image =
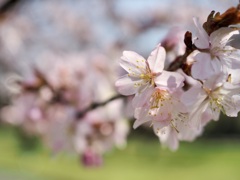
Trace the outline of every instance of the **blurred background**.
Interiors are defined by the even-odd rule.
[[[201,22],[205,22],[208,15],[212,10],[223,12],[230,7],[237,5],[238,0],[204,0],[200,1],[188,0],[179,1],[175,0],[114,0],[55,0],[49,1],[31,0],[0,0],[0,105],[4,113],[0,122],[0,180],[81,179],[166,179],[232,179],[240,179],[239,169],[240,165],[240,118],[227,118],[222,115],[219,121],[208,124],[202,136],[192,143],[181,143],[178,152],[173,152],[162,148],[157,138],[150,128],[144,128],[132,129],[132,121],[128,121],[125,125],[114,125],[114,129],[121,127],[116,134],[117,138],[104,140],[111,143],[109,148],[100,148],[104,159],[102,166],[87,168],[80,162],[85,162],[79,154],[87,152],[76,138],[84,136],[81,133],[86,127],[71,121],[71,128],[67,122],[66,125],[71,131],[73,126],[80,129],[78,134],[70,137],[74,140],[76,153],[67,150],[69,145],[60,145],[65,151],[58,151],[60,144],[54,144],[56,139],[63,134],[54,133],[64,129],[59,124],[51,123],[39,124],[33,127],[31,123],[23,124],[25,117],[15,109],[20,109],[27,103],[25,99],[13,110],[5,109],[16,103],[14,98],[18,98],[19,88],[13,81],[21,80],[28,87],[39,88],[38,84],[39,80],[47,79],[52,85],[51,93],[57,89],[68,93],[69,85],[78,95],[71,98],[67,93],[67,100],[78,99],[80,103],[73,101],[79,112],[84,111],[92,102],[102,102],[116,95],[114,82],[122,72],[119,68],[118,61],[124,50],[133,50],[146,57],[159,42],[163,42],[168,33],[176,28],[181,31],[194,31],[192,19],[195,16],[199,17]],[[132,119],[131,109],[127,111],[122,105],[115,105],[119,109],[111,110],[112,105],[109,111],[113,111],[115,119]],[[65,73],[70,76],[76,71],[81,82],[73,82],[61,75]],[[83,117],[91,122],[99,113],[106,113],[98,110]],[[103,134],[108,134],[108,129],[116,121],[108,121],[108,124],[100,127],[105,127]],[[64,107],[65,114],[72,117],[72,105],[68,108]],[[100,115],[105,119],[114,116],[107,111],[108,116]],[[14,121],[21,116],[21,123]],[[34,111],[34,117],[40,115]],[[100,140],[94,136],[94,140]],[[86,120],[78,120],[82,122]]]

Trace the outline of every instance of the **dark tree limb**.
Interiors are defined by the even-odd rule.
[[[0,5],[0,14],[4,14],[15,7],[17,5],[24,0],[8,0],[6,1]]]
[[[117,100],[115,99],[125,98],[125,96],[118,94],[114,96],[107,100],[103,102],[97,103],[92,103],[90,106],[83,110],[79,112],[78,111],[76,115],[77,119],[79,119],[85,116],[86,113],[97,108],[105,105],[112,101]]]

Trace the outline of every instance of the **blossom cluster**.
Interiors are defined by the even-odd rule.
[[[115,94],[114,88],[109,78],[112,70],[104,64],[108,62],[106,56],[99,54],[89,58],[82,54],[77,54],[73,56],[57,57],[50,55],[45,55],[40,64],[35,66],[32,76],[18,78],[18,84],[16,84],[17,76],[11,76],[7,84],[8,88],[14,92],[12,99],[12,103],[1,110],[1,117],[5,122],[19,126],[25,130],[29,135],[38,135],[46,145],[55,153],[62,151],[73,152],[78,153],[81,157],[83,164],[87,166],[96,166],[102,164],[102,155],[107,151],[111,150],[114,146],[121,147],[125,147],[128,130],[128,123],[123,117],[121,112],[123,105],[122,99],[117,99],[108,103],[104,106],[94,108],[90,108],[92,103],[100,103],[111,97]],[[89,75],[89,71],[94,72]],[[98,79],[97,83],[94,79]]]
[[[10,103],[0,110],[1,121],[18,126],[30,135],[37,135],[55,153],[62,151],[73,151],[79,154],[84,165],[93,166],[102,164],[102,155],[114,147],[125,147],[129,129],[126,115],[131,120],[134,110],[134,129],[146,123],[153,128],[155,133],[159,138],[162,144],[173,150],[177,149],[180,141],[192,141],[202,133],[206,124],[212,120],[218,120],[220,112],[232,117],[237,115],[240,109],[239,95],[240,91],[240,80],[238,74],[240,69],[239,54],[239,28],[240,18],[239,7],[229,9],[223,14],[212,12],[202,26],[198,18],[194,18],[196,33],[185,32],[179,28],[173,28],[162,42],[158,44],[147,59],[132,51],[124,51],[120,63],[122,72],[126,74],[114,83],[117,79],[115,66],[119,66],[115,60],[126,47],[133,46],[140,51],[142,47],[150,45],[152,36],[157,38],[154,33],[161,34],[166,31],[161,25],[169,25],[177,22],[182,25],[186,23],[187,16],[192,16],[199,8],[197,3],[190,8],[178,2],[177,8],[186,10],[182,13],[173,10],[169,17],[170,2],[169,8],[157,6],[150,14],[148,7],[133,13],[121,13],[117,7],[118,1],[110,3],[106,1],[83,2],[77,1],[68,2],[18,1],[24,4],[13,8],[19,10],[6,13],[2,16],[0,36],[0,63],[10,71],[22,76],[1,73],[0,84],[3,80],[7,88],[11,92]],[[204,12],[208,9],[204,7],[200,12]],[[89,7],[94,10],[89,14]],[[0,85],[0,100],[2,94]],[[131,97],[125,99],[123,95]],[[10,75],[6,80],[4,76]]]
[[[162,44],[158,44],[147,59],[132,51],[124,51],[120,61],[120,65],[127,73],[114,83],[120,93],[127,96],[134,95],[132,102],[135,120],[133,127],[136,128],[141,125],[148,122],[152,126],[155,133],[159,138],[161,143],[173,150],[177,149],[180,141],[191,141],[201,134],[206,124],[210,121],[219,119],[220,112],[230,117],[236,117],[240,109],[240,50],[238,46],[237,41],[240,36],[238,23],[240,23],[239,14],[239,7],[228,9],[225,13],[221,14],[212,12],[205,23],[202,26],[197,17],[193,19],[196,31],[193,36],[191,32],[186,32],[184,41],[185,43],[185,53],[181,53],[181,48],[176,52],[176,48],[166,48],[166,42],[170,41],[168,37]],[[176,55],[174,59],[169,60],[169,54],[173,54],[173,50]],[[179,46],[180,41],[171,47]],[[168,66],[164,65],[167,59]]]

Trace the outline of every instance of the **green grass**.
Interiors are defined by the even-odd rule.
[[[155,180],[159,179],[174,180],[196,180],[200,179],[235,180],[240,180],[240,141],[214,140],[198,140],[194,143],[182,143],[178,152],[172,152],[162,149],[159,144],[157,138],[152,139],[142,138],[131,138],[127,148],[123,150],[115,150],[105,155],[105,162],[104,166],[97,168],[84,168],[79,162],[79,158],[74,155],[64,154],[52,156],[50,152],[45,149],[40,147],[36,151],[24,152],[19,150],[18,142],[12,131],[0,131],[0,179],[3,180],[67,180],[75,179],[82,180],[136,180]]]

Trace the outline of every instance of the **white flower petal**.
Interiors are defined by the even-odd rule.
[[[194,42],[194,43],[197,47],[202,49],[209,48],[209,37],[208,35],[201,25],[200,26],[199,18],[195,17],[193,19],[194,23],[197,28],[198,32],[197,31],[198,36],[197,34],[197,38]]]
[[[220,106],[218,106],[214,103],[210,104],[212,105],[209,104],[208,109],[207,107],[206,111],[211,111],[212,119],[216,121],[219,119],[221,110],[219,107]],[[203,120],[202,121],[203,123]]]
[[[238,94],[239,95],[234,95],[231,97],[230,98],[227,94],[224,98],[222,104],[224,109],[227,116],[232,117],[237,117],[238,115],[239,110],[240,112],[240,95]]]
[[[172,91],[174,91],[174,90],[179,88],[183,86],[184,77],[179,73],[175,72],[173,72],[163,71],[160,75],[155,78],[155,82],[157,86],[158,87]]]
[[[201,124],[203,128],[210,120],[214,120],[216,121],[219,119],[219,115],[217,119],[216,120],[216,116],[215,119],[213,119],[212,110],[209,108],[208,108],[203,112],[202,117]],[[220,113],[219,114],[220,116]]]
[[[239,60],[240,54],[240,50],[238,49],[236,49],[230,46],[225,46],[222,52],[220,57],[222,64],[231,69],[240,69],[240,58]]]
[[[158,73],[163,71],[165,59],[166,57],[166,52],[164,48],[159,44],[151,53],[147,60],[147,61],[149,64],[149,66],[152,72]]]
[[[153,129],[154,131],[157,136],[161,135],[161,133],[165,133],[163,128],[169,126],[170,122],[170,121],[168,118],[167,120],[155,121],[154,120]]]
[[[240,75],[239,74],[240,70],[238,69],[230,69],[229,72],[230,76],[231,74],[231,79],[230,83],[235,84],[240,84]]]
[[[141,84],[142,82],[142,80],[135,80],[131,79],[128,75],[125,75],[120,78],[120,79],[116,81],[115,85],[119,93],[123,94],[124,95],[131,95],[136,93],[137,92],[138,92],[140,86],[136,85],[137,84]]]
[[[197,130],[197,131],[201,129],[202,128],[202,124],[203,112],[205,112],[208,107],[209,101],[206,100],[207,96],[206,92],[200,86],[196,87],[193,87],[184,93],[181,98],[181,102],[187,106],[190,114],[189,115],[189,123],[190,127]]]
[[[144,71],[146,70],[146,60],[140,55],[132,51],[124,51],[122,56],[120,62],[121,67],[125,69],[128,73],[132,73],[133,72],[139,74],[140,74]]]
[[[163,146],[166,146],[173,151],[177,150],[179,145],[179,142],[177,137],[177,133],[175,129],[174,129],[171,126],[165,127],[161,130],[165,132],[161,133],[158,135],[159,139]]]
[[[200,105],[195,104],[197,105],[192,109],[194,109],[190,114],[189,119],[190,121],[189,120],[190,127],[194,129],[199,130],[203,127],[202,120],[203,116],[202,116],[205,111],[206,111],[208,107],[209,109],[209,102],[207,101],[202,102]]]
[[[205,92],[203,90],[201,86],[199,85],[200,86],[196,86],[189,89],[188,91],[184,92],[181,98],[181,102],[189,108],[191,108],[192,109],[196,103],[196,106],[200,105],[204,100],[207,96]]]
[[[189,114],[187,113],[178,113],[178,118],[175,118],[174,124],[176,129],[178,130],[178,138],[179,140],[192,141],[198,136],[201,134],[202,130],[202,128],[198,129],[194,128],[191,128],[191,125],[189,123]]]
[[[226,74],[225,74],[221,72],[217,74],[214,74],[210,77],[204,82],[204,87],[208,89],[213,90],[223,85],[224,81],[225,82],[227,78]]]
[[[136,108],[134,114],[134,116],[136,119],[133,125],[134,130],[135,129],[141,125],[147,122],[151,121],[151,117],[146,115],[148,115],[148,109],[146,108]]]
[[[154,88],[155,87],[151,87],[147,89],[141,93],[137,93],[133,99],[132,102],[133,107],[135,107],[135,108],[143,106],[146,102],[148,102],[153,92]]]
[[[179,131],[178,138],[180,140],[188,141],[192,141],[201,134],[203,130],[202,128],[198,129],[194,129],[188,126],[185,125],[181,127],[178,127]]]
[[[212,33],[211,32],[210,38],[211,46],[214,47],[223,47],[227,45],[228,42],[229,44],[229,39],[235,34],[239,34],[238,30],[236,30],[232,28],[227,27],[223,27],[217,30]]]
[[[234,95],[233,94],[232,98],[231,98],[236,107],[236,109],[240,109],[240,95],[238,94]]]
[[[210,77],[214,74],[216,74],[220,72],[221,70],[221,66],[218,60],[212,60],[210,54],[206,53],[200,53],[195,56],[195,58],[196,62],[192,64],[191,73],[194,79],[204,80]]]

